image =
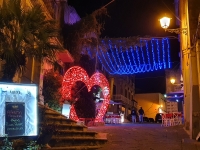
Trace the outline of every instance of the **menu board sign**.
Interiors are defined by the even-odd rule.
[[[6,83],[1,83],[0,81],[0,137],[5,137],[6,135],[9,137],[30,136],[37,136],[38,134],[38,90],[37,85],[33,84],[28,84]]]
[[[6,102],[5,113],[5,135],[6,133],[9,137],[14,136],[20,136],[25,134],[25,103],[21,102]]]

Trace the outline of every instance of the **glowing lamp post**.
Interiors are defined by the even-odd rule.
[[[174,86],[172,87],[176,88],[176,91],[178,89],[179,90],[183,90],[183,82],[181,80],[180,83],[176,83],[176,82],[175,78],[171,78],[170,81],[170,83]]]
[[[175,79],[173,78],[170,79],[171,84],[175,84]]]
[[[165,30],[169,27],[170,23],[170,18],[166,17],[164,17],[159,20],[162,28],[166,29]]]
[[[161,26],[164,30],[170,32],[170,33],[174,33],[178,34],[182,33],[186,35],[187,35],[187,28],[182,28],[172,29],[168,29],[168,26],[169,28],[171,18],[166,17],[162,17],[164,18],[159,19]]]
[[[159,105],[161,106],[158,108],[159,113],[163,113],[163,105]]]

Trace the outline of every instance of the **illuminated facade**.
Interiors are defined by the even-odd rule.
[[[124,114],[125,118],[131,113],[132,108],[138,109],[137,108],[137,103],[134,99],[135,91],[135,76],[133,75],[120,75],[116,76],[109,76],[110,88],[111,101],[112,99],[114,102],[121,103],[120,105],[115,105],[111,107],[111,106],[110,106],[108,110],[113,111],[112,109],[116,110],[115,111],[114,113],[120,113],[120,112]],[[116,109],[112,108],[112,107],[117,107]]]
[[[52,70],[54,66],[53,64],[54,62],[55,61],[62,66],[63,68],[66,63],[72,63],[74,60],[70,53],[65,48],[64,50],[64,47],[62,52],[56,52],[55,55],[56,60],[49,60],[51,59],[44,57],[41,61],[41,62],[37,60],[33,57],[27,57],[26,60],[26,69],[23,73],[23,74],[20,72],[16,72],[14,79],[13,77],[13,82],[20,83],[32,83],[39,84],[39,95],[41,103],[43,103],[42,89],[43,85],[43,79],[44,73],[48,70]],[[32,0],[21,0],[21,5],[24,10],[30,9],[31,8],[38,4],[42,6],[41,7],[46,17],[46,19],[54,19],[58,22],[60,23],[65,18],[61,18],[61,13],[64,13],[65,8],[64,7],[66,5],[61,5],[67,1],[61,1],[63,0],[58,1],[44,0],[36,0],[38,1]],[[63,47],[61,39],[59,39],[56,37],[52,37],[48,40],[50,40],[50,42],[61,47]],[[1,5],[3,0],[0,0]],[[1,62],[0,60],[1,65],[3,64],[2,60]],[[64,6],[63,7],[59,7],[62,6]],[[60,26],[60,24],[57,25]]]
[[[184,90],[184,114],[185,128],[189,131],[190,135],[191,138],[195,139],[200,130],[200,87],[199,89],[200,81],[200,74],[199,76],[200,69],[200,65],[199,42],[200,44],[199,38],[199,34],[200,18],[199,14],[200,6],[200,1],[198,0],[175,0],[177,16],[179,16],[179,17],[181,21],[179,22],[181,28],[186,28],[187,30],[187,34],[181,34],[180,32],[180,46],[181,62],[181,66],[183,78]]]
[[[166,102],[164,96],[160,93],[146,93],[142,94],[135,94],[135,98],[138,103],[138,106],[143,108],[143,109],[145,113],[145,117],[151,118],[155,119],[155,117],[157,113],[161,113],[166,112]]]

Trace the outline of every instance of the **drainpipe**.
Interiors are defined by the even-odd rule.
[[[112,76],[110,79],[110,98],[113,99],[113,91],[114,79]]]
[[[32,84],[34,80],[35,66],[35,59],[36,58],[32,57],[32,64],[31,77],[31,82]]]

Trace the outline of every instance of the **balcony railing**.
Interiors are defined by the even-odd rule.
[[[113,100],[115,101],[119,101],[123,103],[123,104],[127,104],[128,105],[133,106],[133,101],[130,100],[122,95],[113,95]]]

